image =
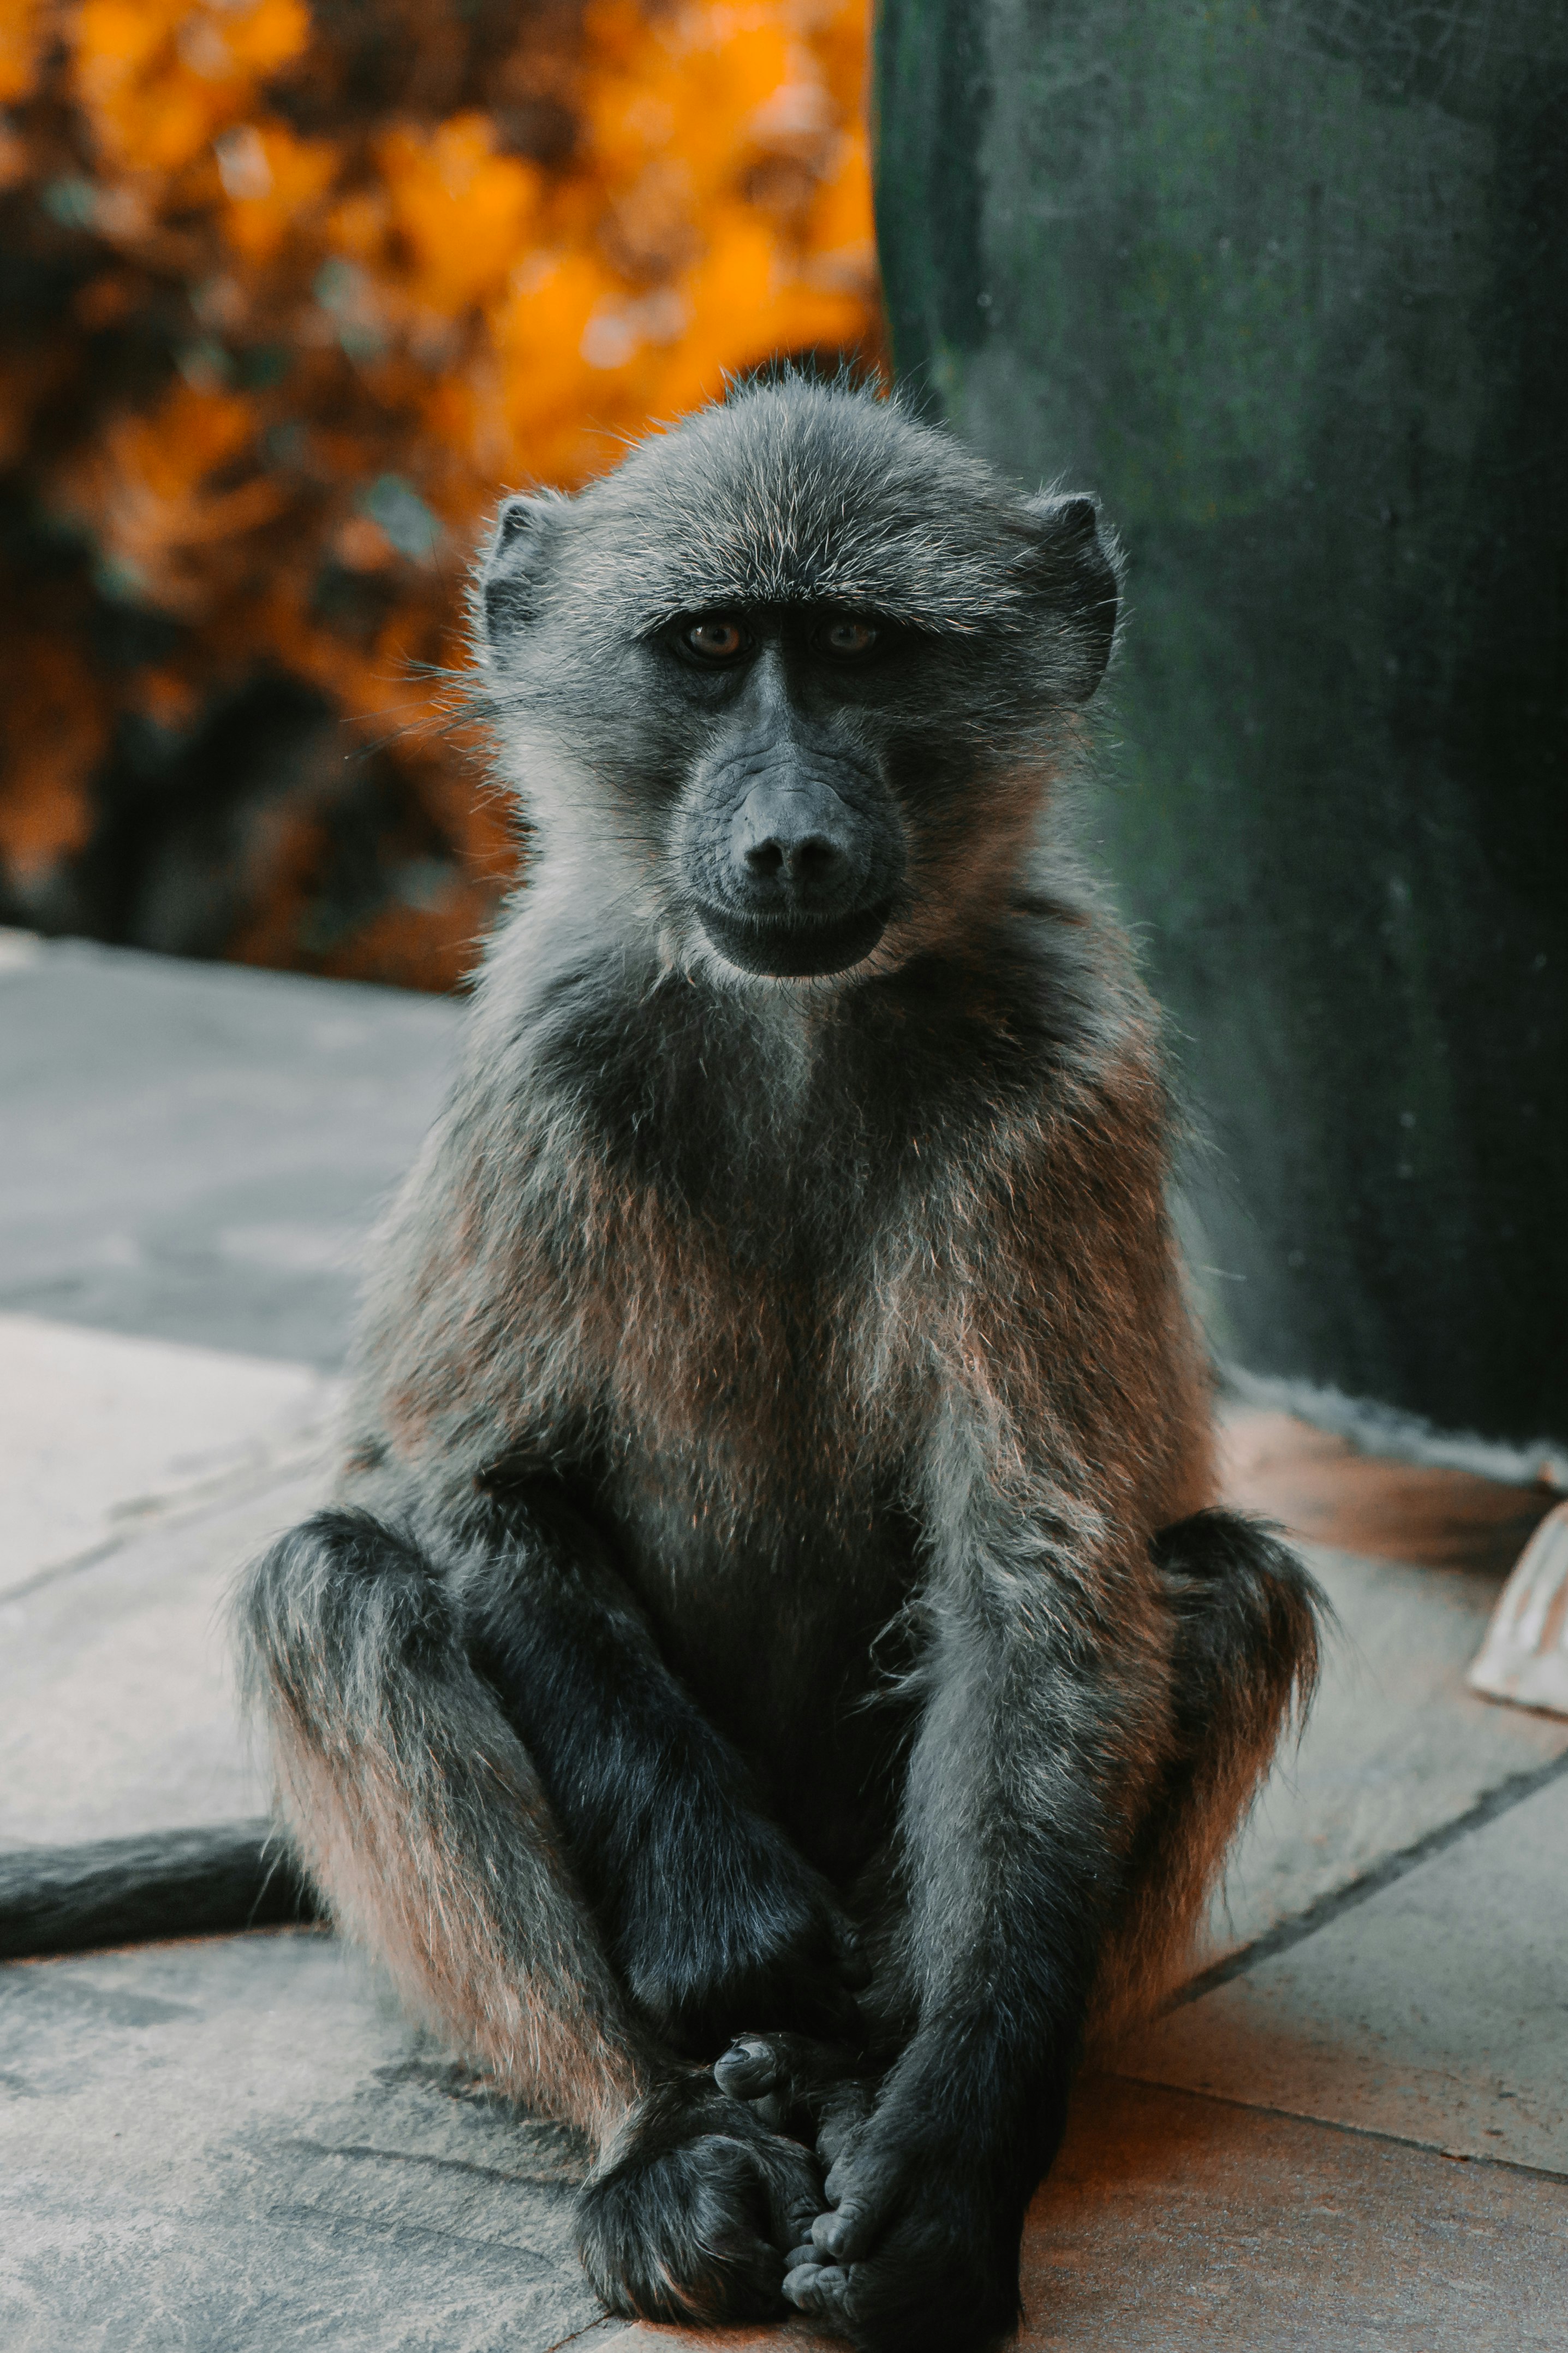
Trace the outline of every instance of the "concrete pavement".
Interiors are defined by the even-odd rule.
[[[37,942],[0,934],[0,1307],[68,1323],[331,1367],[341,1360],[354,1293],[356,1252],[369,1221],[408,1166],[439,1100],[461,1011],[451,999],[223,965],[201,965],[75,941]]]
[[[1273,1459],[1278,1507],[1342,1541],[1311,1553],[1344,1621],[1312,1725],[1280,1766],[1237,1856],[1214,1925],[1215,1976],[1079,2091],[1067,2151],[1033,2210],[1026,2245],[1026,2348],[1386,2348],[1458,2353],[1568,2344],[1568,1722],[1487,1704],[1461,1684],[1501,1576],[1497,1526],[1534,1505],[1479,1497],[1468,1543],[1456,1492],[1403,1485],[1405,1502],[1327,1520],[1304,1498],[1322,1455],[1278,1430],[1238,1460]],[[227,1683],[219,1612],[236,1566],[319,1493],[318,1454],[357,1240],[418,1139],[451,1049],[454,1010],[383,993],[52,947],[1,965],[0,1399],[20,1399],[6,1487],[14,1572],[0,1602],[0,1852],[234,1819],[264,1802]],[[808,2345],[804,2329],[696,2338],[607,2321],[572,2262],[564,2216],[581,2156],[565,2134],[508,2113],[399,2018],[367,1966],[321,1932],[297,1929],[0,1967],[0,2346],[273,2353],[663,2345]],[[232,1233],[305,1234],[331,1232],[342,1262],[272,1299]],[[133,1137],[122,1198],[107,1151],[116,1128]],[[1329,1500],[1373,1476],[1358,1463]]]

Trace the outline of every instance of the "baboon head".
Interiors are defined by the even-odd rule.
[[[637,446],[620,467],[572,499],[551,493],[506,500],[475,585],[475,636],[503,763],[538,831],[536,888],[554,877],[610,938],[639,934],[666,958],[742,978],[799,981],[894,965],[1000,900],[1033,839],[1039,807],[1110,656],[1117,615],[1116,572],[1088,497],[1016,494],[957,442],[876,393],[787,377],[755,385]]]

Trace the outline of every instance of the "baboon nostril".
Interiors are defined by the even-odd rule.
[[[837,879],[837,872],[844,861],[844,851],[823,832],[795,835],[770,833],[763,842],[751,842],[744,853],[745,868],[753,882],[782,882],[794,890],[822,890]]]
[[[794,882],[809,883],[824,881],[841,861],[842,852],[830,839],[820,836],[810,836],[796,839],[781,840],[774,836],[747,848],[743,854],[748,871],[757,879],[772,879],[784,875]]]
[[[836,845],[823,837],[809,837],[794,847],[790,861],[791,870],[804,880],[819,880],[839,862],[840,853]]]

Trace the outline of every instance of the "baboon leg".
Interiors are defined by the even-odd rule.
[[[1146,2014],[1188,1974],[1208,1896],[1289,1721],[1304,1716],[1319,1674],[1320,1627],[1332,1617],[1329,1603],[1301,1562],[1267,1525],[1223,1509],[1209,1509],[1162,1531],[1152,1547],[1174,1617],[1172,1683],[1174,1749],[1161,1798],[1144,1821],[1132,1859],[1129,1907],[1105,1950],[1097,1983],[1091,2031],[1098,2042]]]
[[[469,1651],[540,1772],[581,1883],[593,1905],[617,1970],[641,2010],[684,2050],[712,2059],[742,2028],[789,2029],[843,2036],[858,2023],[843,1979],[848,1931],[829,1888],[763,1809],[744,1763],[668,1669],[650,1628],[595,1528],[554,1489],[541,1481],[499,1516],[458,1582]]]
[[[342,1928],[379,1955],[414,2006],[489,2066],[507,2092],[584,2129],[599,2156],[577,2205],[578,2247],[596,2287],[616,2312],[655,2320],[741,2320],[780,2309],[784,2253],[799,2240],[821,2197],[815,2162],[700,2070],[675,2061],[628,2002],[566,1855],[544,1786],[496,1697],[467,1656],[453,1584],[415,1542],[361,1511],[325,1510],[279,1541],[247,1575],[238,1607],[248,1686],[270,1729],[282,1806],[304,1862]]]
[[[467,1660],[450,1587],[416,1544],[362,1512],[327,1510],[286,1535],[250,1570],[240,1601],[247,1685],[268,1726],[282,1808],[304,1864],[342,1930],[382,1958],[411,2006],[487,2064],[505,2090],[604,2141],[657,2078],[656,2048],[633,2018],[572,1872],[541,1778],[494,1696]]]

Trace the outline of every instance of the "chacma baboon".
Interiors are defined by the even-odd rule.
[[[379,1242],[360,1338],[338,1497],[250,1572],[243,1623],[294,1839],[333,1915],[510,2093],[584,2129],[597,2151],[578,2218],[584,2263],[617,2312],[718,2321],[794,2303],[869,2348],[962,2353],[1014,2325],[1023,2212],[1056,2148],[1084,2034],[1171,1979],[1223,1852],[1315,1663],[1314,1589],[1278,1542],[1215,1504],[1210,1390],[1166,1221],[1167,1113],[1152,1015],[1121,939],[1053,837],[1053,807],[1113,641],[1118,583],[1086,497],[1019,497],[953,440],[872,393],[780,375],[649,440],[580,494],[506,501],[476,588],[478,658],[501,765],[533,827],[528,881],[485,960],[454,1092]]]

